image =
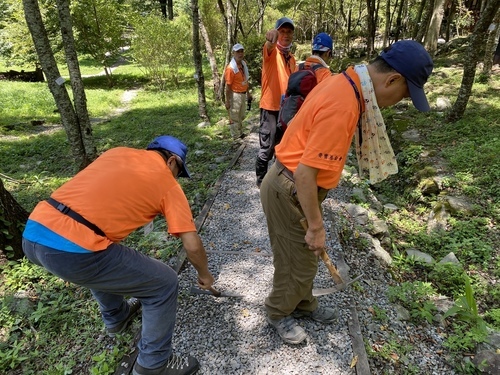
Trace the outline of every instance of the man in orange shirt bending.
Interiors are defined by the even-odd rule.
[[[329,190],[336,187],[340,179],[353,136],[357,135],[356,148],[361,175],[366,174],[372,183],[381,181],[389,175],[397,172],[397,165],[379,108],[391,106],[410,96],[417,110],[426,111],[430,109],[423,88],[433,68],[433,62],[426,50],[417,42],[403,39],[384,50],[370,65],[357,65],[340,74],[329,77],[312,90],[295,116],[290,122],[281,142],[276,148],[276,160],[263,181],[260,191],[261,201],[266,217],[273,255],[274,274],[273,279],[273,289],[265,301],[268,321],[286,343],[298,344],[307,338],[307,334],[294,318],[308,317],[323,323],[330,323],[336,320],[337,312],[332,308],[320,306],[312,293],[313,281],[317,271],[318,257],[325,248],[326,235],[323,223],[321,204]],[[300,222],[305,218],[309,228],[305,231]]]
[[[282,137],[282,132],[276,127],[282,97],[285,93],[288,82],[288,78],[292,73],[296,71],[296,59],[290,51],[292,44],[294,32],[294,25],[291,19],[284,17],[277,21],[274,29],[269,30],[266,34],[266,41],[263,47],[263,60],[261,86],[260,115],[260,123],[259,134],[260,148],[256,160],[256,168],[257,186],[260,187],[262,181],[267,172],[269,162],[274,155],[274,149],[276,145]]]
[[[139,227],[152,222],[158,214],[162,214],[167,221],[169,233],[181,239],[189,260],[198,272],[198,285],[207,290],[215,280],[208,269],[205,249],[197,233],[188,201],[176,178],[190,176],[186,166],[187,147],[179,140],[170,136],[160,136],[148,145],[147,150],[119,147],[108,150],[73,178],[54,191],[48,200],[40,202],[31,213],[23,234],[23,250],[29,260],[65,280],[89,288],[99,305],[103,320],[111,337],[123,331],[142,305],[142,336],[138,344],[139,354],[133,369],[134,375],[161,374],[194,374],[200,366],[194,357],[180,358],[172,353],[172,342],[177,306],[178,281],[176,272],[168,266],[135,250],[120,244],[122,240]],[[125,296],[135,297],[126,301]]]

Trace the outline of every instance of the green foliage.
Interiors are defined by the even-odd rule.
[[[457,298],[462,293],[467,277],[461,265],[459,265],[452,263],[436,263],[428,275],[428,280],[431,281],[439,293]]]
[[[465,293],[463,296],[459,297],[454,306],[453,306],[445,313],[444,318],[451,316],[453,316],[462,321],[467,322],[475,326],[480,330],[486,331],[486,326],[484,321],[478,312],[478,309],[474,295],[473,289],[468,278],[465,278]]]
[[[432,314],[436,309],[435,305],[429,301],[430,297],[434,296],[436,292],[431,283],[427,282],[416,281],[414,282],[404,282],[400,285],[396,286],[389,286],[387,295],[390,301],[399,303],[404,307],[409,310],[412,317],[419,321],[425,319],[428,323],[432,322],[433,316]]]
[[[78,51],[91,55],[96,61],[100,61],[106,68],[110,67],[120,56],[120,49],[128,43],[124,38],[126,25],[126,17],[121,7],[119,2],[108,1],[104,0],[81,0],[76,2],[71,2],[71,7],[73,22],[73,26],[75,30],[75,40]]]
[[[499,330],[500,330],[500,308],[494,308],[485,313],[484,320],[491,325],[494,329]]]
[[[32,40],[31,35],[25,21],[22,1],[16,0],[5,0],[4,5],[7,9],[2,20],[0,18],[0,56],[6,58],[9,65],[16,65],[29,67],[33,69],[38,59]],[[46,31],[53,51],[56,53],[62,49],[61,39],[58,22],[58,13],[54,8],[54,4],[50,1],[39,1],[40,10]]]
[[[192,40],[189,19],[186,17],[179,17],[172,21],[162,18],[159,14],[155,13],[147,16],[135,17],[132,22],[135,31],[132,41],[133,55],[136,60],[144,69],[148,77],[154,85],[163,90],[165,89],[168,81],[173,81],[179,87],[179,74],[181,67],[189,64],[192,58],[192,50],[190,41]],[[180,41],[176,43],[172,43],[173,40]]]
[[[484,342],[487,336],[486,331],[475,325],[472,325],[466,322],[457,322],[452,324],[453,333],[449,335],[443,344],[443,346],[449,349],[453,353],[457,353],[470,352],[474,351],[478,343]]]

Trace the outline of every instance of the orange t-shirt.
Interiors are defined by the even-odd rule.
[[[271,111],[279,111],[280,108],[281,96],[285,94],[289,76],[297,70],[295,57],[290,52],[288,61],[288,63],[283,55],[276,46],[269,55],[265,44],[264,43],[263,52],[263,60],[261,86],[261,93],[260,108]]]
[[[119,242],[136,229],[150,222],[159,214],[163,214],[167,222],[169,233],[175,235],[186,232],[196,231],[188,201],[182,189],[172,174],[161,155],[154,151],[141,150],[119,147],[107,151],[74,177],[55,191],[50,197],[67,206],[101,229],[107,237],[98,236],[90,229],[60,212],[45,201],[40,202],[31,214],[29,218],[72,242],[88,250],[95,251],[103,250],[113,243]]]
[[[327,189],[335,188],[339,181],[360,115],[359,104],[352,86],[343,74],[338,74],[327,78],[312,90],[295,116],[289,124],[280,144],[276,146],[276,156],[280,162],[294,173],[299,163],[319,169],[317,176],[317,186]],[[354,82],[361,94],[360,80],[353,69],[349,68],[347,72]],[[361,98],[362,111],[364,110],[363,99]]]
[[[228,65],[225,70],[224,76],[227,85],[230,86],[231,91],[238,93],[245,93],[248,89],[248,82],[245,78],[245,74],[244,71],[243,66],[237,68],[239,69],[238,73],[234,73],[234,72],[230,65]]]
[[[318,68],[314,71],[316,78],[318,84],[325,79],[331,76],[333,74],[332,73],[328,67],[324,67],[322,68]],[[310,68],[311,66],[320,64],[321,65],[319,61],[315,58],[312,55],[305,60],[304,65],[305,68]]]

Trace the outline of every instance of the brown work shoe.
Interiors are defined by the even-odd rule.
[[[293,345],[299,344],[307,338],[307,334],[303,328],[299,326],[295,320],[292,316],[287,316],[280,319],[275,320],[268,317],[267,319],[269,323],[275,328],[282,339],[286,342]]]
[[[337,311],[331,308],[325,307],[318,307],[313,312],[302,310],[297,309],[291,314],[296,318],[308,317],[316,321],[323,323],[333,323],[338,319],[338,315]]]

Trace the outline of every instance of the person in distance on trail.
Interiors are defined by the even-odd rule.
[[[428,53],[418,42],[403,39],[385,49],[370,65],[356,65],[339,74],[327,78],[307,96],[302,106],[289,124],[281,142],[276,148],[276,160],[263,181],[260,191],[261,201],[266,217],[273,254],[274,273],[272,290],[265,301],[268,321],[286,343],[298,344],[307,338],[307,334],[294,318],[307,317],[327,324],[335,321],[337,313],[334,309],[319,306],[316,298],[312,294],[312,288],[318,265],[318,257],[325,248],[326,232],[323,224],[321,204],[329,190],[338,185],[352,139],[356,132],[356,148],[361,175],[367,174],[371,183],[379,182],[391,174],[397,173],[397,165],[379,108],[391,106],[410,96],[417,110],[426,111],[430,109],[423,87],[432,71],[433,63]],[[305,218],[308,224],[308,230],[303,229],[300,221]]]
[[[244,46],[238,43],[232,47],[233,57],[225,70],[226,91],[225,106],[229,113],[229,118],[230,130],[233,140],[237,140],[244,137],[243,128],[243,121],[245,117],[246,103],[252,100],[252,96],[249,90],[249,74],[247,65],[244,59]]]
[[[169,266],[119,243],[133,231],[151,222],[160,213],[166,218],[169,233],[181,239],[189,260],[198,272],[198,285],[207,290],[215,280],[208,269],[206,252],[195,226],[189,204],[183,191],[176,179],[180,177],[190,177],[186,164],[187,147],[178,139],[171,136],[161,136],[154,139],[145,150],[119,147],[106,151],[87,167],[52,193],[49,199],[39,202],[29,217],[23,235],[23,250],[29,260],[64,280],[89,288],[99,305],[103,321],[110,337],[123,332],[142,306],[142,336],[138,344],[139,354],[133,369],[134,375],[163,374],[179,375],[195,373],[199,367],[198,361],[190,356],[182,358],[172,353],[172,342],[177,306],[178,281],[176,272]],[[133,296],[128,301],[124,296]]]
[[[295,56],[290,52],[292,44],[294,32],[294,25],[292,20],[286,17],[277,20],[275,28],[266,32],[266,41],[263,47],[263,60],[261,80],[260,119],[259,136],[260,148],[256,160],[256,183],[259,188],[262,181],[268,170],[268,164],[274,155],[274,148],[281,138],[282,134],[276,125],[279,113],[281,98],[285,93],[288,82],[288,77],[297,70]]]
[[[314,71],[318,84],[326,78],[332,75],[330,70],[329,63],[333,55],[333,41],[331,37],[327,34],[322,32],[316,35],[313,40],[312,47],[312,54],[307,58],[303,64],[303,68],[308,69],[314,66],[320,65],[326,69],[319,68]],[[299,69],[301,68],[301,64],[299,64]]]

